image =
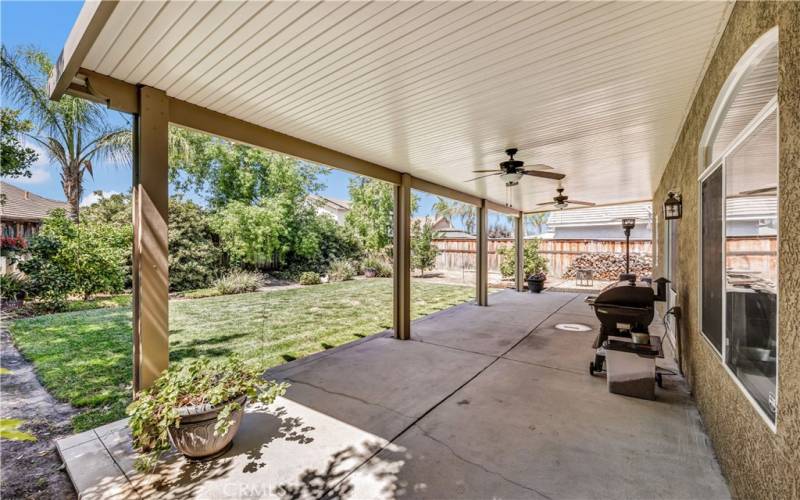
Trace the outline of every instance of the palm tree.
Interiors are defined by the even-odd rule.
[[[11,52],[3,46],[0,50],[0,66],[2,70],[2,89],[6,98],[19,105],[35,125],[35,131],[26,135],[41,146],[52,161],[60,166],[62,187],[70,208],[70,216],[76,223],[79,219],[80,203],[83,192],[83,179],[86,172],[93,177],[93,161],[104,159],[129,164],[131,157],[131,130],[127,127],[113,127],[107,123],[105,110],[101,105],[71,96],[64,96],[58,101],[50,101],[47,91],[47,81],[52,65],[47,55],[37,49],[27,48]]]
[[[525,215],[526,225],[529,225],[532,229],[531,234],[541,234],[546,226],[546,223],[549,216],[549,212],[539,212]]]
[[[455,203],[448,200],[440,196],[439,196],[435,202],[432,207],[433,212],[436,219],[442,218],[446,219],[448,223],[452,223],[452,219],[456,214]]]

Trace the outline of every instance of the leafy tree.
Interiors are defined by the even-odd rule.
[[[2,89],[8,98],[19,105],[31,118],[37,131],[27,135],[43,147],[51,160],[60,166],[62,187],[70,207],[70,216],[75,222],[79,220],[80,204],[83,194],[83,179],[86,172],[93,176],[93,161],[103,158],[126,162],[130,160],[131,150],[131,130],[126,127],[112,127],[106,121],[105,109],[101,106],[73,96],[64,96],[58,101],[50,100],[47,91],[48,77],[53,65],[45,53],[31,48],[10,52],[3,46],[0,50],[0,64],[2,80]]]
[[[262,201],[280,195],[295,202],[299,207],[308,194],[319,191],[323,186],[318,178],[330,170],[283,155],[269,152],[245,145],[232,143],[224,139],[178,127],[172,127],[170,131],[170,181],[177,191],[195,190],[206,195],[209,206],[213,209],[221,208],[236,200],[246,204],[258,204]]]
[[[415,221],[412,230],[411,253],[411,263],[413,268],[420,270],[421,277],[425,275],[425,271],[434,267],[439,250],[437,246],[433,244],[434,233],[432,224],[428,223],[423,224],[419,221]]]
[[[524,278],[540,272],[547,272],[548,268],[548,262],[546,258],[539,253],[539,248],[540,240],[536,238],[525,240],[524,251],[524,264],[523,266]],[[498,248],[496,252],[503,257],[502,261],[500,265],[500,270],[503,277],[514,277],[516,270],[516,252],[513,246]]]
[[[69,293],[80,293],[86,298],[94,294],[121,292],[126,282],[125,260],[131,249],[132,231],[130,227],[119,227],[109,223],[87,222],[76,224],[69,220],[63,210],[55,210],[44,220],[39,234],[31,239],[29,247],[30,257],[20,264],[20,269],[29,277],[32,294],[41,298],[56,309],[63,305]]]
[[[210,218],[201,207],[190,201],[185,201],[179,197],[172,197],[169,202],[169,288],[173,291],[189,290],[207,287],[218,277],[222,268],[222,251],[218,243],[218,237],[212,228]]]
[[[232,264],[240,266],[262,267],[272,262],[273,257],[282,258],[289,249],[281,243],[288,237],[288,228],[283,222],[284,204],[281,199],[263,200],[260,205],[251,205],[238,201],[233,201],[216,213],[212,218],[211,223],[212,227],[220,236],[223,248],[231,260]]]
[[[496,223],[491,225],[488,229],[487,234],[489,238],[512,238],[513,234],[510,228],[506,225]]]
[[[6,108],[1,108],[0,113],[0,175],[7,177],[31,177],[31,166],[38,158],[38,153],[33,149],[22,144],[21,139],[22,134],[29,133],[33,128],[31,121],[19,119],[19,111]]]
[[[172,196],[169,201],[169,233],[168,238],[170,291],[180,291],[207,287],[217,278],[222,268],[222,253],[218,236],[211,226],[210,215],[202,208],[193,202],[184,200],[179,196]],[[101,192],[98,201],[83,210],[82,222],[111,224],[122,228],[131,226],[132,219],[130,194],[115,194],[105,197]],[[126,262],[126,275],[130,276],[132,252],[128,251]]]
[[[383,251],[391,244],[394,212],[394,190],[392,184],[364,177],[352,178],[348,187],[351,200],[351,207],[345,218],[347,227],[351,230],[364,250],[371,252]],[[418,197],[412,194],[411,205],[411,211],[415,213],[418,203]]]

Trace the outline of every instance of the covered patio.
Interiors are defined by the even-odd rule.
[[[773,325],[760,352],[769,386],[754,391],[743,386],[723,345],[727,286],[722,158],[767,123],[769,154],[755,154],[747,172],[771,174],[738,194],[768,193],[780,206],[780,252],[767,252],[784,271],[796,269],[797,153],[798,9],[795,3],[723,2],[86,2],[50,79],[50,98],[75,95],[134,116],[133,389],[146,389],[169,365],[167,216],[170,124],[391,183],[394,187],[392,330],[273,369],[266,376],[291,381],[291,389],[271,408],[250,408],[233,448],[221,459],[191,464],[173,455],[151,476],[136,474],[124,420],[63,440],[58,445],[78,491],[88,497],[132,497],[443,498],[723,498],[731,496],[709,443],[713,442],[733,493],[747,498],[791,497],[798,492],[797,469],[797,276],[785,271],[773,286]],[[673,284],[666,302],[676,321],[666,334],[658,314],[650,332],[680,347],[658,363],[687,377],[667,375],[653,402],[609,394],[605,379],[587,373],[598,323],[579,293],[523,294],[524,215],[568,206],[557,188],[574,199],[603,205],[653,201],[655,277],[668,276]],[[414,322],[410,320],[411,189],[473,205],[477,209],[476,300]],[[491,210],[516,218],[516,289],[488,295],[488,217]],[[551,165],[550,177],[505,170],[478,179],[474,176],[505,161],[508,148],[529,166]],[[667,220],[661,205],[678,194],[683,211]],[[588,324],[588,331],[559,330],[559,323]],[[706,170],[718,191],[701,191]],[[714,153],[712,140],[738,138]],[[777,375],[777,338],[781,339],[781,377]],[[715,345],[703,332],[713,327]],[[784,382],[778,406],[777,379]]]
[[[78,492],[86,498],[318,498],[491,498],[726,498],[730,495],[685,384],[681,377],[667,377],[654,402],[609,394],[603,377],[591,377],[586,368],[594,353],[590,345],[600,326],[579,293],[519,294],[510,290],[492,294],[492,305],[486,308],[466,303],[414,322],[411,341],[398,341],[386,332],[272,369],[266,376],[291,381],[291,389],[269,409],[250,408],[230,452],[210,462],[191,463],[173,454],[153,475],[142,475],[133,469],[134,455],[124,420],[62,440],[58,445]],[[559,323],[582,323],[592,330],[579,332],[556,329]],[[655,335],[664,332],[653,324]]]

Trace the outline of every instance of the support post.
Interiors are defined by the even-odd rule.
[[[169,102],[164,91],[142,86],[139,90],[139,112],[134,122],[133,214],[134,236],[133,261],[133,330],[134,352],[133,364],[134,376],[133,384],[135,392],[151,386],[155,379],[167,368],[169,351],[168,334],[168,162]]]
[[[524,236],[525,229],[524,218],[524,214],[520,211],[515,223],[515,276],[515,284],[518,292],[524,292],[524,284],[526,277],[524,274],[524,247],[525,243]]]
[[[488,306],[488,209],[486,200],[481,200],[481,205],[476,208],[477,212],[477,240],[476,271],[476,303],[480,306]]]
[[[393,278],[393,322],[396,339],[407,340],[411,338],[410,315],[410,292],[411,278],[410,245],[411,233],[410,229],[411,221],[411,175],[402,173],[400,184],[395,185],[394,208],[394,248],[393,255],[394,259]]]

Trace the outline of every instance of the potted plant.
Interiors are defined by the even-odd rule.
[[[544,284],[546,280],[546,274],[540,271],[533,274],[529,276],[527,280],[528,284],[529,291],[532,293],[539,293],[543,290]]]
[[[235,355],[222,360],[200,359],[182,363],[167,370],[154,382],[153,386],[140,392],[135,401],[127,408],[130,418],[129,425],[133,439],[134,448],[141,453],[134,466],[141,471],[150,471],[154,469],[161,455],[170,449],[170,443],[186,457],[192,459],[209,459],[225,453],[230,447],[241,422],[245,406],[250,399],[268,405],[285,392],[288,384],[264,380],[260,369],[248,366]]]

